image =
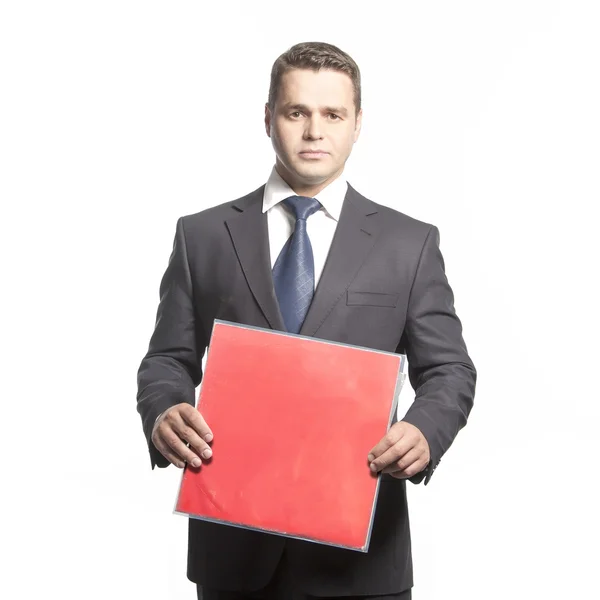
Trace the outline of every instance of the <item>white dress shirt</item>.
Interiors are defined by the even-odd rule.
[[[307,233],[310,240],[314,259],[315,289],[321,276],[337,226],[348,185],[342,174],[314,197],[324,206],[307,219]],[[272,269],[283,247],[288,239],[293,233],[295,225],[295,215],[281,202],[286,198],[297,195],[288,184],[284,181],[273,166],[272,171],[265,187],[263,199],[263,213],[267,211],[269,245]]]

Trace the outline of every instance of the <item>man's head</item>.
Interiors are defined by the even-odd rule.
[[[269,98],[265,108],[265,123],[267,134],[271,139],[277,156],[276,167],[279,173],[298,194],[314,196],[341,173],[360,132],[362,114],[361,105],[360,71],[353,59],[335,46],[324,43],[310,42],[295,45],[277,59],[272,68]]]

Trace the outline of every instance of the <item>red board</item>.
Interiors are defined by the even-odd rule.
[[[213,458],[198,469],[189,466],[184,470],[175,512],[199,518],[363,551],[367,551],[379,480],[369,471],[367,455],[388,429],[403,379],[402,370],[404,356],[235,324],[216,320],[214,326],[197,407],[214,433]]]

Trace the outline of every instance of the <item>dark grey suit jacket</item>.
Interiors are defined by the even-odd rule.
[[[426,470],[410,479],[414,483],[427,482],[467,419],[473,404],[476,372],[463,340],[461,324],[454,310],[453,294],[445,275],[437,228],[371,201],[349,186],[331,248],[310,308],[300,334],[382,350],[407,353],[409,378],[417,396],[403,420],[418,426],[428,442],[432,459]],[[172,254],[160,287],[160,298],[155,329],[138,373],[138,403],[153,467],[170,464],[151,443],[151,430],[158,414],[181,401],[195,406],[195,388],[201,382],[201,364],[215,318],[285,331],[272,282],[266,213],[262,213],[263,186],[243,198],[179,219]],[[188,578],[209,587],[227,590],[254,590],[264,586],[272,575],[285,546],[297,583],[309,594],[326,596],[384,594],[405,590],[413,585],[411,549],[405,481],[382,476],[369,552],[362,553],[191,519],[189,523]]]

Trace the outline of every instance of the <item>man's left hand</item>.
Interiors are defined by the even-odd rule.
[[[373,448],[368,456],[369,465],[372,472],[379,472],[388,473],[395,478],[403,479],[412,477],[426,468],[430,460],[430,452],[428,443],[419,429],[410,423],[399,421],[393,425],[379,443]]]

